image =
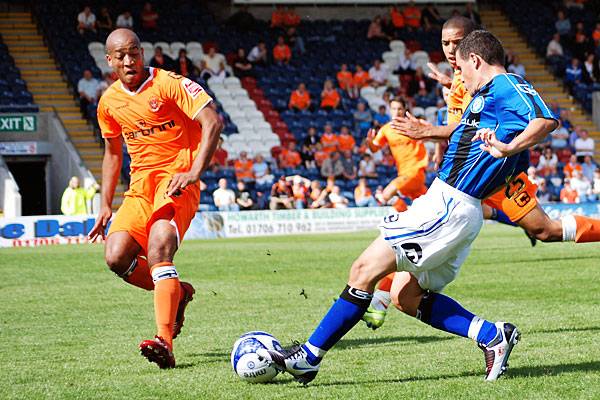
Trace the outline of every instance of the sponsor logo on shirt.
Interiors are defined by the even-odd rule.
[[[187,93],[194,99],[195,99],[203,92],[203,88],[197,83],[187,78],[186,78],[182,80],[182,85]]]
[[[140,129],[135,131],[123,132],[123,136],[124,136],[126,140],[133,140],[142,136],[148,136],[156,134],[164,131],[168,129],[176,126],[175,121],[171,120],[162,124],[156,125],[148,126],[144,120],[140,120],[136,122],[143,129]]]

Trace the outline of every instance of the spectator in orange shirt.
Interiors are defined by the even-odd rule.
[[[568,163],[566,163],[563,169],[563,174],[564,172],[565,177],[570,178],[572,177],[572,172],[575,170],[582,172],[582,168],[581,164],[577,162],[577,158],[576,154],[572,154],[574,155],[571,155]]]
[[[277,45],[273,49],[273,57],[275,62],[280,64],[284,63],[286,64],[290,62],[291,56],[291,51],[289,47],[285,42],[284,36],[279,36],[277,41]]]
[[[393,5],[390,11],[390,16],[392,24],[393,25],[395,29],[401,29],[405,27],[405,20],[402,11],[398,10],[398,6]]]
[[[379,205],[373,196],[371,189],[367,186],[367,182],[365,178],[360,178],[358,184],[354,190],[354,196],[355,202],[357,207],[376,207]]]
[[[156,30],[158,26],[159,15],[153,8],[151,2],[146,2],[144,5],[143,10],[141,14],[141,24],[143,29],[148,30]]]
[[[385,40],[391,40],[391,37],[387,36],[385,32],[383,31],[382,20],[381,16],[377,15],[371,22],[368,29],[367,35],[367,39],[372,40],[382,39]]]
[[[284,9],[283,5],[276,5],[276,9],[273,12],[271,16],[271,27],[283,27],[285,23],[286,13],[285,9]]]
[[[356,148],[356,142],[354,138],[350,133],[348,126],[342,126],[340,133],[338,137],[338,147],[339,151],[344,152],[348,151],[355,152]]]
[[[320,142],[316,144],[316,150],[314,154],[314,160],[317,167],[320,168],[325,160],[326,159],[327,159],[329,153],[323,150],[323,146]]]
[[[348,67],[346,63],[342,63],[340,69],[336,76],[338,83],[338,85],[341,89],[346,91],[351,98],[358,98],[358,92],[354,83],[352,72],[348,70]]]
[[[577,191],[571,187],[570,180],[567,178],[565,178],[564,182],[564,186],[561,190],[560,193],[560,201],[563,203],[570,204],[574,204],[579,202],[579,199]]]
[[[290,6],[287,11],[287,12],[284,13],[284,25],[287,27],[296,27],[300,24],[301,20],[300,16],[296,13],[294,7]]]
[[[322,146],[322,150],[327,153],[331,153],[337,151],[338,147],[338,139],[337,135],[333,131],[332,124],[327,123],[324,127],[324,131],[321,137],[320,142]]]
[[[255,179],[253,171],[253,161],[247,158],[247,154],[245,151],[241,151],[239,158],[234,163],[235,175],[237,180],[241,180],[245,182],[253,182]]]
[[[339,105],[341,99],[340,95],[333,85],[332,81],[328,79],[324,84],[323,90],[321,93],[321,101],[320,108],[328,110],[336,109]]]
[[[600,22],[597,22],[591,36],[594,42],[595,46],[600,46]]]
[[[306,110],[310,108],[311,103],[310,94],[306,89],[306,85],[304,83],[300,83],[297,89],[292,92],[290,98],[289,102],[288,107],[296,111]]]
[[[296,168],[300,165],[302,160],[298,151],[296,151],[296,144],[293,142],[289,142],[287,148],[283,149],[279,156],[279,168]]]
[[[367,71],[364,70],[362,66],[357,64],[356,67],[356,71],[354,74],[353,78],[354,84],[357,89],[358,90],[363,87],[368,85],[370,80],[370,77]]]
[[[404,9],[403,13],[404,19],[406,26],[413,29],[417,29],[421,27],[421,10],[417,7],[415,5],[413,1],[410,1],[408,5]]]

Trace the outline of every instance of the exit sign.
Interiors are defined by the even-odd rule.
[[[15,115],[0,115],[0,132],[33,132],[37,131],[37,116]]]

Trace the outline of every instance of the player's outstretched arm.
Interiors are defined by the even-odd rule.
[[[494,130],[487,128],[479,129],[471,141],[479,140],[483,141],[480,148],[496,158],[508,157],[521,152],[539,143],[545,139],[547,135],[555,129],[557,125],[557,121],[553,119],[537,118],[531,120],[525,130],[514,138],[511,142],[505,143],[497,139],[496,135]]]
[[[373,142],[377,134],[377,130],[373,128],[370,128],[367,134],[367,140],[366,142],[371,152],[374,153],[380,150],[381,147],[377,145]]]
[[[428,77],[435,80],[445,87],[450,88],[452,84],[452,79],[437,68],[436,64],[432,63],[433,62],[428,62],[427,65],[431,71],[428,73]]]
[[[193,162],[191,169],[187,172],[174,174],[167,189],[167,195],[170,196],[174,194],[179,190],[183,189],[188,185],[199,181],[201,174],[207,169],[218,144],[218,142],[223,125],[215,110],[210,105],[203,108],[194,119],[202,125],[202,139],[200,143],[198,152]]]
[[[99,237],[105,238],[105,231],[112,214],[112,202],[118,181],[123,157],[122,150],[122,138],[119,136],[105,139],[105,150],[102,167],[101,207],[94,226],[88,235],[88,239],[93,242]]]
[[[447,140],[451,135],[457,125],[456,123],[452,123],[445,126],[434,126],[425,120],[419,119],[407,112],[405,117],[395,117],[391,122],[391,127],[395,130],[404,135],[416,140]]]

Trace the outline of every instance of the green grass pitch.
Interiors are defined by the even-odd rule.
[[[477,314],[492,320],[504,319],[515,323],[524,334],[512,354],[508,373],[495,383],[483,382],[484,365],[482,353],[472,341],[440,332],[392,309],[384,326],[374,333],[361,323],[328,354],[315,381],[304,388],[285,375],[278,375],[274,384],[248,385],[233,374],[228,355],[238,335],[250,330],[265,330],[277,336],[283,344],[306,339],[345,284],[350,263],[376,235],[375,231],[353,234],[298,236],[185,242],[175,260],[182,279],[191,281],[197,289],[196,300],[190,304],[183,332],[174,344],[178,367],[164,372],[138,355],[137,343],[154,335],[152,294],[127,285],[104,268],[101,245],[86,245],[0,250],[0,399],[310,399],[477,399],[490,398],[541,399],[600,399],[600,244],[540,244],[534,249],[520,230],[496,225],[485,226],[457,280],[445,291]]]

